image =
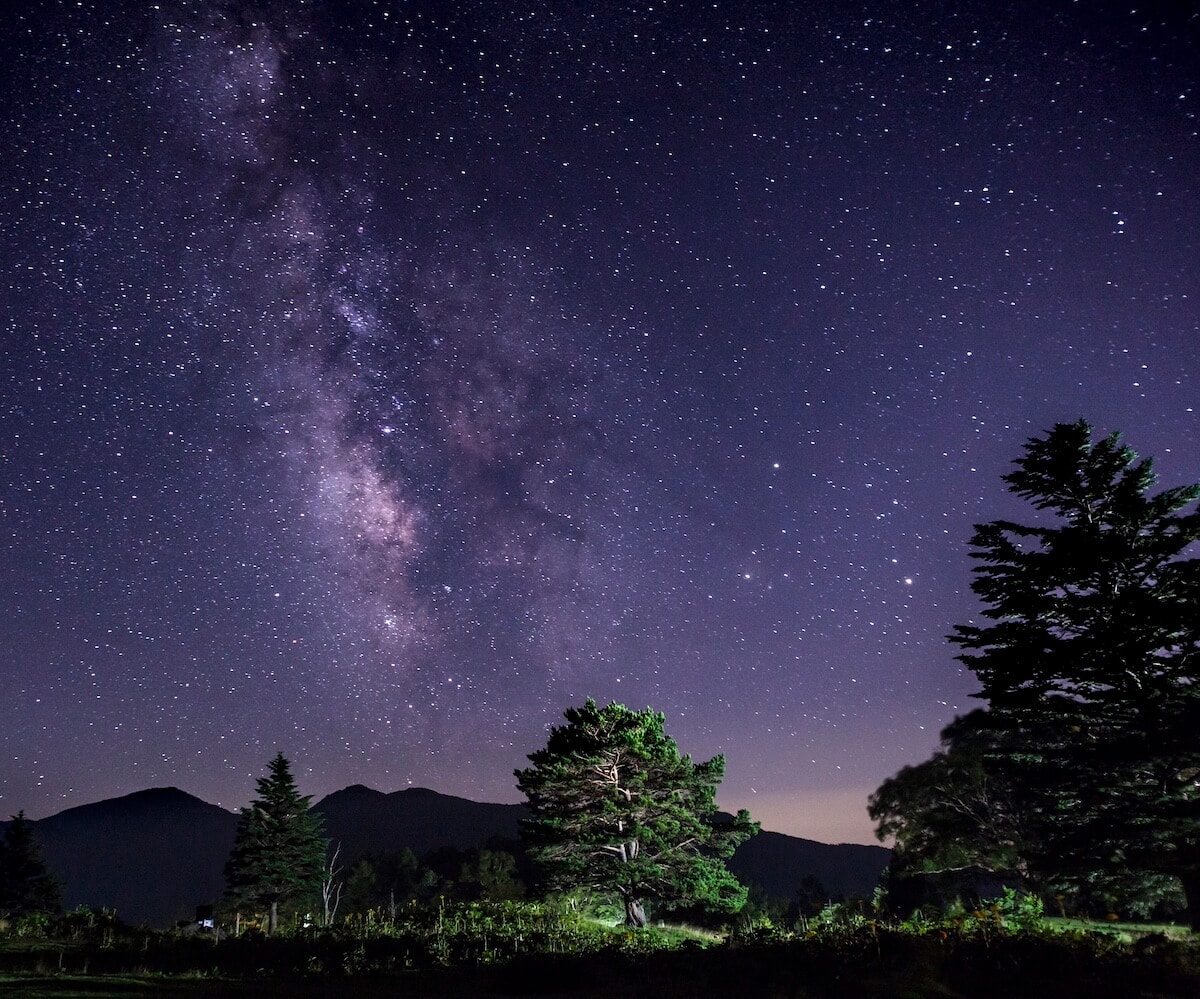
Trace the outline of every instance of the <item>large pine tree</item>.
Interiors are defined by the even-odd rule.
[[[328,841],[323,832],[321,816],[309,813],[310,797],[299,794],[287,760],[280,752],[269,764],[268,775],[257,781],[258,797],[247,807],[241,809],[234,845],[225,869],[229,897],[232,902],[268,906],[268,932],[273,934],[278,926],[278,905],[289,898],[320,892]]]
[[[977,526],[972,542],[977,566],[973,589],[985,603],[986,624],[958,626],[950,639],[965,650],[959,658],[977,674],[991,709],[988,718],[1003,730],[1002,751],[988,757],[1020,795],[1034,862],[1049,876],[1132,870],[1163,871],[1181,878],[1193,926],[1200,926],[1200,563],[1194,546],[1200,538],[1200,514],[1192,508],[1200,493],[1198,484],[1150,494],[1155,478],[1150,460],[1141,461],[1115,434],[1093,443],[1091,426],[1081,422],[1057,425],[1043,438],[1031,439],[1005,482],[1040,513],[1030,525],[1001,520]]]
[[[718,821],[715,792],[725,772],[722,755],[700,764],[683,755],[664,731],[664,716],[649,709],[634,711],[616,703],[600,709],[590,698],[583,707],[566,710],[567,725],[553,728],[546,747],[528,756],[533,766],[516,772],[518,787],[527,795],[531,814],[522,831],[534,857],[542,863],[552,888],[592,888],[618,896],[624,905],[628,925],[646,925],[644,902],[648,897],[699,904],[726,911],[738,911],[747,893],[723,863],[740,843],[759,829],[744,809],[732,821]]]

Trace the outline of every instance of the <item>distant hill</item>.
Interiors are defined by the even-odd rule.
[[[891,851],[879,846],[852,844],[832,845],[769,831],[763,831],[741,845],[728,862],[728,867],[744,884],[757,886],[769,896],[790,900],[794,898],[802,880],[810,875],[818,879],[832,897],[869,898],[890,858]]]
[[[115,909],[119,917],[129,923],[165,927],[180,919],[194,917],[196,904],[211,901],[224,890],[223,869],[234,839],[237,815],[171,787],[151,789],[70,809],[32,824],[42,845],[47,863],[63,884],[63,903],[67,910],[82,905]]]
[[[70,809],[33,823],[48,864],[63,883],[63,904],[69,909],[81,905],[112,908],[127,923],[166,927],[193,916],[196,905],[215,901],[224,890],[223,869],[234,839],[237,815],[172,787],[152,789]],[[493,838],[516,840],[525,805],[476,802],[419,788],[384,793],[357,784],[324,797],[312,809],[323,816],[328,836],[342,845],[342,859],[349,861],[366,852],[394,851],[407,847],[420,857],[445,846],[461,849],[482,846]],[[880,847],[847,844],[831,845],[765,831],[741,846],[728,865],[745,883],[757,885],[769,895],[791,900],[804,877],[815,876],[832,895],[869,896],[890,852]]]
[[[326,832],[331,839],[342,843],[344,855],[349,858],[367,852],[379,852],[408,847],[419,857],[443,846],[465,849],[484,846],[493,836],[516,840],[519,834],[518,822],[527,813],[524,805],[483,803],[446,795],[423,788],[412,788],[389,793],[380,792],[361,785],[353,785],[325,797],[313,807],[312,811],[323,816]]]

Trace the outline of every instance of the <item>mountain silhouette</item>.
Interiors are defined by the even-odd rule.
[[[378,853],[408,847],[419,857],[441,847],[464,849],[483,846],[495,836],[515,841],[519,834],[518,821],[527,813],[524,805],[484,803],[446,795],[424,788],[411,788],[389,793],[373,790],[362,785],[354,785],[322,798],[311,810],[323,817],[327,837],[341,843],[344,857],[352,858],[366,852]]]
[[[66,810],[32,824],[48,866],[63,884],[63,905],[68,910],[81,905],[113,909],[127,923],[163,927],[194,915],[196,904],[212,901],[224,890],[223,867],[232,846],[238,816],[173,787],[151,789]]]
[[[765,830],[740,845],[727,863],[728,867],[745,885],[758,887],[769,897],[792,901],[806,876],[815,877],[825,888],[830,898],[870,898],[882,872],[888,865],[891,851],[879,846],[856,844],[828,844]]]
[[[156,788],[69,809],[33,823],[48,866],[62,882],[64,907],[112,908],[126,923],[164,928],[194,916],[196,906],[214,902],[224,891],[223,869],[234,839],[238,815],[175,788]],[[311,810],[323,817],[327,836],[341,845],[344,866],[363,854],[410,849],[420,857],[445,846],[462,850],[486,845],[492,839],[516,840],[526,808],[519,804],[480,803],[418,787],[386,793],[355,784],[322,799]],[[806,876],[816,877],[832,896],[869,896],[890,855],[885,848],[852,844],[831,845],[766,831],[741,845],[728,865],[746,884],[759,886],[767,895],[791,901]]]

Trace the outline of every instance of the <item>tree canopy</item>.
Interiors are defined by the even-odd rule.
[[[893,840],[892,874],[939,873],[973,866],[997,872],[1015,871],[1023,866],[1023,847],[1011,786],[985,765],[985,756],[1000,749],[998,733],[989,726],[986,710],[980,709],[956,719],[941,732],[941,748],[926,762],[904,767],[880,786],[869,800],[868,813],[877,824],[876,834],[881,841]]]
[[[735,848],[759,829],[745,810],[725,821],[718,815],[714,796],[725,771],[722,755],[700,764],[680,752],[674,741],[664,733],[664,715],[648,709],[636,711],[614,703],[602,708],[591,698],[583,706],[565,711],[566,724],[552,729],[546,747],[529,755],[532,767],[516,771],[518,788],[527,796],[531,815],[522,828],[532,856],[542,864],[551,887],[563,889],[589,888],[620,897],[629,925],[646,925],[645,899],[695,903],[734,913],[745,903],[746,890],[724,866]]]
[[[48,869],[33,830],[32,824],[21,811],[11,818],[0,846],[0,918],[18,917],[36,912],[55,914],[61,909],[60,884]]]
[[[233,848],[225,869],[229,899],[235,903],[247,903],[268,906],[268,933],[274,933],[278,922],[278,906],[283,900],[320,892],[329,840],[323,834],[321,816],[309,813],[310,797],[299,794],[287,760],[280,752],[268,765],[268,775],[257,781],[257,798],[247,807],[241,809]]]
[[[958,625],[950,639],[964,650],[959,658],[977,674],[998,740],[984,763],[1020,790],[1033,861],[1044,872],[1057,875],[1137,869],[1167,873],[1181,878],[1194,925],[1200,925],[1200,564],[1193,547],[1200,538],[1200,513],[1187,511],[1200,496],[1200,484],[1149,492],[1156,481],[1151,461],[1141,460],[1114,434],[1093,443],[1091,426],[1082,421],[1056,425],[1045,437],[1031,439],[1004,482],[1039,513],[1029,525],[1001,519],[977,526],[971,545],[978,564],[972,588],[984,603],[984,624]]]

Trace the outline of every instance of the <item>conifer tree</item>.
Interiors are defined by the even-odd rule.
[[[1142,461],[1115,434],[1093,443],[1091,426],[1083,421],[1057,425],[1043,438],[1030,440],[1005,482],[1040,513],[1029,526],[1002,519],[978,526],[971,543],[978,563],[973,589],[984,602],[987,624],[959,626],[950,638],[964,650],[959,658],[979,676],[990,719],[1004,734],[990,760],[1017,793],[1033,861],[1050,876],[1131,870],[1167,872],[1181,879],[1193,926],[1200,927],[1200,567],[1194,546],[1200,538],[1200,513],[1187,511],[1200,496],[1200,484],[1149,493],[1156,479],[1149,459]]]
[[[532,816],[523,824],[523,834],[535,859],[544,866],[550,886],[561,889],[591,888],[620,897],[629,926],[644,926],[647,921],[644,904],[647,898],[702,904],[721,911],[736,912],[745,903],[746,891],[723,863],[740,843],[759,830],[745,810],[724,823],[718,819],[714,793],[725,772],[722,755],[700,764],[683,755],[664,731],[664,716],[649,709],[633,711],[615,703],[601,708],[590,698],[583,707],[566,710],[567,724],[552,729],[546,747],[528,756],[533,766],[516,772],[518,786],[527,796]]]
[[[15,917],[37,912],[53,914],[61,910],[60,884],[48,869],[34,833],[32,824],[20,810],[11,820],[0,844],[0,917]]]
[[[257,781],[258,797],[247,807],[241,808],[234,845],[224,871],[231,902],[267,905],[269,914],[268,933],[273,934],[278,926],[278,905],[287,899],[320,892],[328,846],[321,817],[309,812],[310,797],[299,794],[287,760],[280,752],[268,765],[269,775]]]

